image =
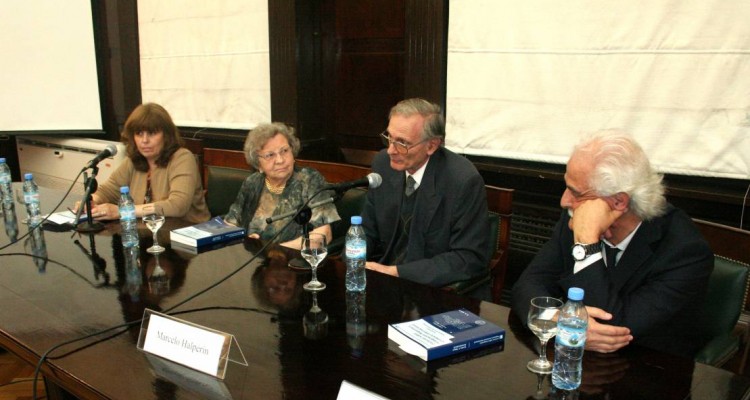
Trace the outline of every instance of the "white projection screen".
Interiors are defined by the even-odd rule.
[[[268,0],[138,0],[138,9],[142,98],[144,102],[156,102],[165,107],[179,126],[247,129],[271,120],[268,24]]]
[[[102,133],[102,124],[91,4],[91,0],[10,0],[3,1],[0,13],[0,51],[2,57],[0,64],[0,133]]]
[[[530,0],[461,0],[450,3],[448,46],[447,117],[447,147],[464,154],[553,163],[565,163],[573,145],[586,133],[602,129],[622,129],[634,135],[649,155],[657,169],[663,173],[744,179],[750,178],[750,10],[750,2],[743,0],[638,0],[634,1],[594,0]]]

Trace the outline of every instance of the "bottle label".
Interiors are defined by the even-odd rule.
[[[585,345],[586,335],[586,329],[575,328],[571,327],[560,327],[557,333],[557,339],[563,344],[567,346],[575,347],[579,347]]]
[[[135,214],[135,210],[134,208],[131,208],[127,209],[120,209],[120,219],[124,221],[128,221],[135,220],[136,218]]]
[[[366,259],[366,241],[361,239],[348,240],[345,246],[345,254],[347,258],[352,259]]]
[[[39,194],[37,193],[24,193],[24,202],[28,204],[37,203],[39,203]]]
[[[11,183],[11,176],[8,174],[0,174],[0,183],[4,184],[9,183]]]

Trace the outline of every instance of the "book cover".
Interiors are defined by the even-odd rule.
[[[428,361],[489,346],[504,344],[505,330],[487,321],[465,309],[459,309],[422,318],[418,320],[388,325],[388,338],[394,341],[403,351]]]
[[[216,217],[208,221],[187,227],[176,229],[170,231],[170,240],[187,246],[198,247],[225,242],[237,238],[242,238],[245,234],[245,228],[234,226],[226,223],[221,217]]]

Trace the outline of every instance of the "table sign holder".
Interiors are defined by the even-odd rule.
[[[152,354],[223,380],[225,376],[228,361],[247,367],[248,363],[234,335],[209,328],[154,311],[150,309],[145,309],[143,317],[137,345],[139,350]],[[234,342],[241,356],[241,361],[229,358],[229,354]]]

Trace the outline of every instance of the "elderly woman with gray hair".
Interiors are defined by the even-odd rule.
[[[246,161],[257,170],[245,180],[233,204],[224,218],[228,223],[245,228],[249,237],[269,240],[288,224],[289,219],[283,219],[267,224],[266,218],[294,211],[312,195],[326,185],[324,177],[314,169],[295,166],[295,159],[301,148],[300,141],[295,135],[294,129],[282,123],[271,123],[260,125],[250,131],[244,145]],[[332,238],[330,224],[340,219],[333,203],[312,209],[311,226],[310,232],[325,234],[329,242]],[[287,247],[300,248],[302,229],[298,224],[293,223],[279,234],[278,241]],[[322,200],[326,194],[322,193],[314,201]]]

